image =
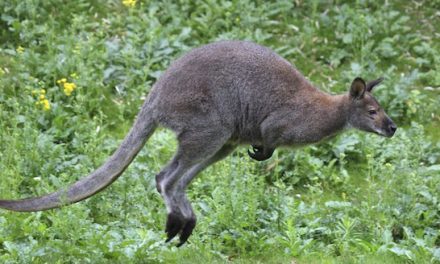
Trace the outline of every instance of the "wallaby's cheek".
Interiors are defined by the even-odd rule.
[[[388,132],[390,132],[389,129],[392,123],[392,121],[387,117],[386,116],[383,120],[382,125],[382,130]]]
[[[375,125],[377,129],[384,131],[386,131],[386,123],[384,119],[380,119],[376,121],[375,120]]]

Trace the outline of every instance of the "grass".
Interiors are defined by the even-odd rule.
[[[291,62],[315,85],[330,93],[345,93],[351,80],[358,75],[370,80],[384,75],[385,81],[374,93],[400,127],[392,140],[352,131],[320,144],[296,150],[278,149],[272,159],[259,163],[249,160],[245,147],[237,150],[228,158],[204,171],[190,186],[189,195],[197,212],[198,225],[188,244],[180,249],[164,242],[165,208],[155,189],[154,176],[173,154],[176,144],[174,136],[166,130],[158,130],[121,178],[105,191],[83,202],[57,210],[33,213],[0,212],[0,263],[361,263],[440,263],[440,165],[439,120],[440,80],[439,1],[387,1],[383,3],[375,1],[230,1],[138,1],[132,8],[119,1],[9,0],[0,3],[0,176],[0,198],[20,198],[44,194],[64,187],[92,171],[112,153],[129,128],[146,94],[163,70],[177,57],[194,47],[221,39],[251,40],[271,48]],[[65,92],[65,83],[76,84],[71,94]]]

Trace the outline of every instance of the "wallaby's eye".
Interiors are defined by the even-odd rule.
[[[367,112],[371,115],[376,115],[377,113],[377,111],[375,110],[370,110]]]

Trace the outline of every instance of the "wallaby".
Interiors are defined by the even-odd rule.
[[[360,78],[354,78],[347,94],[333,95],[322,92],[311,85],[300,72],[287,61],[268,48],[250,42],[240,41],[222,41],[196,48],[174,62],[162,75],[154,85],[143,105],[132,128],[119,147],[103,165],[89,175],[67,188],[41,197],[18,200],[0,200],[0,207],[16,211],[40,211],[59,207],[86,199],[102,190],[118,178],[132,161],[159,124],[175,132],[178,140],[178,148],[174,156],[156,177],[157,189],[164,198],[168,213],[165,231],[169,241],[180,233],[179,246],[186,242],[196,224],[196,217],[185,193],[186,187],[197,174],[210,165],[226,157],[240,144],[250,144],[254,151],[248,151],[251,158],[261,161],[270,158],[275,149],[280,146],[301,146],[317,142],[348,128],[354,128],[388,137],[392,137],[397,128],[371,93],[373,88],[381,82],[382,78],[366,83]]]

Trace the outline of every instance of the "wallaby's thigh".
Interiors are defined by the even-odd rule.
[[[170,189],[189,169],[198,164],[203,167],[202,164],[207,162],[211,158],[227,143],[231,135],[229,131],[220,126],[211,125],[213,126],[194,127],[190,129],[182,131],[178,136],[178,141],[179,143],[177,151],[173,158],[163,170],[159,173],[158,180],[159,189],[162,193],[165,191]]]

